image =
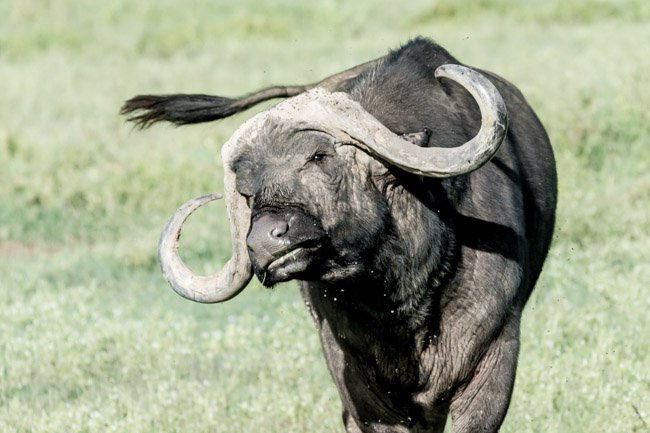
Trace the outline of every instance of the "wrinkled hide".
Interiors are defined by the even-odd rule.
[[[547,135],[519,92],[506,82],[490,74],[512,114],[509,135],[494,159],[483,167],[465,176],[441,180],[424,178],[390,167],[359,149],[312,130],[301,131],[288,121],[266,123],[260,141],[242,144],[239,158],[233,165],[239,192],[251,197],[252,231],[257,229],[256,219],[279,209],[297,209],[323,228],[313,241],[321,247],[296,259],[301,270],[294,276],[256,270],[258,278],[267,286],[292,278],[301,279],[301,291],[319,329],[327,361],[343,401],[345,422],[349,431],[439,431],[450,411],[455,431],[497,430],[505,415],[515,375],[520,313],[538,275],[550,241],[555,203],[555,173]],[[392,131],[426,146],[450,146],[462,144],[474,135],[481,119],[473,102],[455,83],[439,83],[430,76],[437,63],[454,61],[443,50],[419,40],[396,52],[342,88]]]
[[[520,92],[511,84],[490,72],[481,72],[495,85],[511,117],[506,137],[490,161],[459,175],[427,177],[382,158],[365,144],[383,131],[356,133],[355,122],[366,122],[364,115],[342,116],[332,127],[326,113],[358,105],[408,146],[453,148],[471,140],[485,121],[473,97],[453,80],[434,78],[434,71],[441,65],[459,62],[439,46],[420,37],[381,58],[301,89],[277,106],[246,123],[228,143],[227,168],[239,204],[246,203],[246,215],[238,224],[248,229],[245,240],[240,226],[239,245],[249,251],[246,266],[266,287],[294,279],[299,281],[301,293],[318,329],[327,363],[343,403],[343,419],[348,432],[442,432],[447,416],[451,415],[453,432],[497,431],[506,413],[514,382],[519,346],[519,326],[522,310],[537,280],[551,242],[556,202],[556,175],[553,155],[546,132]],[[142,122],[165,120],[165,99],[156,100],[141,97],[138,108],[155,105],[156,109],[133,119]],[[252,94],[229,104],[228,111],[257,97]],[[202,115],[218,118],[228,110],[213,108]],[[190,110],[180,114],[184,123],[191,123]],[[323,108],[309,111],[305,107],[322,103]],[[191,101],[178,94],[167,100]]]

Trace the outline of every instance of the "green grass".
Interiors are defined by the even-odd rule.
[[[524,315],[520,364],[512,404],[502,432],[650,432],[650,300],[650,113],[650,6],[643,0],[565,1],[393,2],[208,1],[7,1],[0,2],[0,313],[0,432],[342,432],[339,400],[321,354],[318,339],[292,283],[269,292],[254,283],[238,297],[222,305],[197,305],[175,296],[161,278],[155,256],[157,238],[167,216],[185,199],[221,188],[220,146],[251,112],[219,123],[183,128],[159,126],[145,132],[134,131],[116,114],[123,100],[138,93],[195,92],[236,95],[270,84],[309,82],[379,55],[420,33],[435,38],[464,62],[496,71],[520,86],[544,122],[555,146],[561,183],[556,237],[545,271]],[[197,271],[210,272],[229,257],[229,243],[223,203],[201,209],[183,235],[184,256]]]

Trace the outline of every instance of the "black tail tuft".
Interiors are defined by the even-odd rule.
[[[354,67],[329,77],[317,83],[293,86],[275,86],[262,89],[235,99],[231,98],[198,94],[146,95],[139,95],[125,102],[121,109],[120,114],[129,116],[127,120],[135,123],[136,127],[144,129],[159,121],[167,121],[178,125],[182,125],[213,121],[225,118],[248,109],[262,102],[277,98],[283,98],[292,97],[318,86],[322,87],[330,91],[341,91],[344,84],[375,65],[383,59],[381,58]]]
[[[225,118],[242,110],[237,105],[238,100],[223,97],[198,94],[176,94],[174,95],[139,95],[125,102],[120,111],[121,115],[129,115],[127,120],[135,123],[137,127],[144,129],[159,121],[167,121],[178,125],[182,125],[212,121]]]

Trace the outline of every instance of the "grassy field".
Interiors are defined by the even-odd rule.
[[[219,123],[183,128],[159,126],[142,133],[124,124],[117,111],[124,100],[138,93],[201,92],[236,96],[264,85],[309,82],[382,54],[419,33],[436,39],[464,62],[496,71],[519,86],[545,123],[555,147],[560,179],[560,202],[555,242],[542,278],[524,314],[520,363],[513,400],[503,432],[650,432],[650,90],[650,3],[644,0],[510,1],[341,1],[162,1],[2,0],[0,8],[0,432],[342,432],[339,400],[322,358],[318,340],[293,283],[268,292],[255,283],[228,304],[196,305],[175,295],[161,278],[155,256],[157,237],[168,215],[187,198],[223,188],[219,147],[251,112]],[[196,271],[210,272],[230,256],[223,204],[212,204],[198,213],[184,234],[184,256]]]

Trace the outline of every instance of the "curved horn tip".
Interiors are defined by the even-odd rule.
[[[434,74],[437,79],[446,78],[456,82],[466,89],[474,98],[478,104],[481,113],[482,121],[482,128],[486,127],[485,131],[486,133],[484,138],[493,144],[486,146],[484,152],[489,155],[488,160],[498,149],[505,137],[509,122],[509,118],[507,108],[504,100],[500,92],[495,85],[485,74],[474,69],[460,64],[445,64],[440,66],[435,70]],[[477,167],[483,165],[478,163]]]
[[[468,67],[457,64],[444,64],[435,69],[435,78],[448,78],[457,83],[467,90],[477,104],[481,117],[481,125],[477,135],[460,146],[427,148],[416,146],[390,132],[374,118],[370,118],[368,123],[377,126],[358,132],[358,137],[366,137],[366,140],[359,140],[362,148],[384,160],[409,172],[436,178],[447,178],[469,173],[479,168],[488,161],[496,152],[505,138],[508,123],[506,105],[501,95],[491,80],[481,73]],[[364,113],[363,108],[359,108],[359,113]]]
[[[441,65],[434,70],[434,75],[437,79],[444,78],[448,78],[452,79],[456,76],[461,75],[467,75],[471,73],[479,74],[478,72],[471,68],[463,65],[457,64],[453,64],[449,63]]]
[[[175,292],[184,298],[198,302],[205,303],[223,302],[233,297],[241,291],[252,277],[252,272],[248,269],[241,269],[241,263],[235,263],[231,260],[218,272],[209,276],[203,276],[195,274],[184,264],[178,252],[180,235],[183,223],[193,212],[206,203],[223,197],[219,193],[211,193],[190,200],[181,205],[168,221],[160,237],[158,248],[158,255],[163,275]]]
[[[493,83],[482,73],[472,68],[458,64],[443,64],[434,70],[434,75],[436,79],[447,78],[456,82],[468,90],[477,101],[482,101],[488,105],[479,104],[482,114],[488,114],[489,111],[493,110],[496,116],[495,120],[503,126],[507,126],[507,109],[504,101],[499,91]]]

